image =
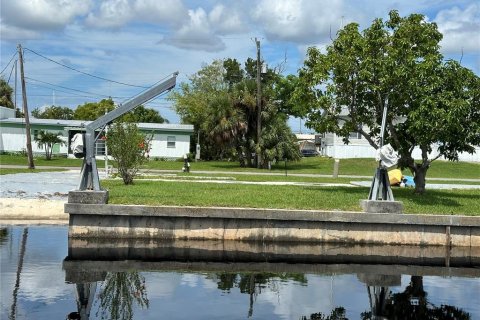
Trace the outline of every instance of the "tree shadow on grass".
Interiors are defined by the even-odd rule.
[[[309,171],[312,173],[320,174],[324,174],[326,171],[325,165],[316,163],[287,162],[287,172],[304,171]],[[255,172],[257,169],[256,167],[241,167],[238,162],[220,162],[216,163],[210,163],[209,167],[223,170],[244,171],[251,171]],[[276,172],[276,173],[285,171],[285,162],[281,161],[271,166],[271,170],[262,169],[258,169],[258,173],[259,172],[263,172],[267,173]],[[327,167],[333,168],[333,164]],[[329,169],[330,174],[333,169]]]
[[[480,193],[478,190],[428,190],[422,195],[414,194],[414,189],[405,189],[393,188],[393,193],[395,200],[404,202],[405,208],[405,213],[427,213],[459,214],[463,212],[467,214],[471,214],[478,211],[478,200]],[[305,187],[305,189],[314,190],[325,193],[330,193],[332,197],[340,197],[344,196],[346,201],[351,201],[352,198],[360,200],[367,200],[369,193],[369,188],[365,187]],[[426,210],[417,210],[422,207],[426,208]],[[427,210],[433,210],[430,212]]]
[[[368,187],[358,187],[356,186],[352,187],[338,186],[315,186],[311,187],[309,186],[307,187],[302,187],[305,189],[312,190],[316,190],[324,192],[353,195],[358,195],[360,200],[362,199],[362,195],[364,195],[364,199],[368,199],[369,189]]]
[[[407,200],[417,205],[432,206],[458,207],[462,207],[471,202],[473,203],[478,200],[479,194],[461,192],[457,191],[445,190],[427,190],[424,195],[419,195],[415,194],[410,190],[402,190],[399,192],[395,192],[399,195],[398,200]],[[461,202],[467,202],[463,204]]]

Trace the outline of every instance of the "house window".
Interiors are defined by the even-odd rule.
[[[350,132],[349,135],[349,139],[362,139],[362,135],[358,132]]]
[[[99,139],[95,142],[95,155],[105,155],[105,140]]]
[[[175,136],[167,136],[167,148],[175,148],[176,138]]]

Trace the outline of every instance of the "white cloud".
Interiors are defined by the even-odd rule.
[[[164,0],[160,1],[156,0],[138,0],[135,2],[134,9],[137,14],[138,18],[143,19],[152,23],[158,23],[165,22],[173,24],[177,24],[182,21],[186,20],[188,18],[187,13],[187,8],[185,8],[181,1],[175,0]]]
[[[1,68],[7,63],[16,49],[17,39],[30,39],[21,44],[56,61],[62,61],[79,70],[117,81],[139,85],[148,86],[174,71],[181,71],[177,82],[188,81],[187,77],[215,59],[234,58],[241,62],[256,56],[255,45],[251,39],[257,37],[262,39],[262,55],[272,67],[287,55],[287,73],[295,73],[302,64],[307,46],[315,45],[323,48],[330,43],[330,25],[333,37],[340,26],[352,21],[360,22],[361,28],[369,26],[375,17],[387,18],[388,12],[396,4],[369,0],[347,4],[345,0],[334,0],[328,3],[310,0],[260,0],[256,2],[245,0],[236,1],[121,0],[65,0],[66,8],[61,7],[61,0],[0,0],[2,6],[0,22],[1,42]],[[451,5],[448,1],[420,0],[409,4],[397,2],[402,17],[414,12],[426,14],[430,21],[438,22],[440,31],[445,33],[444,48],[445,57],[458,59],[462,46],[465,53],[462,64],[471,68],[478,74],[480,69],[479,47],[474,44],[479,35],[471,31],[479,28],[479,4],[472,0],[460,0]],[[26,73],[29,77],[72,88],[105,95],[129,97],[138,92],[137,88],[131,88],[85,76],[51,63],[26,51]],[[31,108],[52,103],[52,89],[35,88],[27,82]],[[56,93],[56,103],[73,107],[96,98],[86,98],[63,92]],[[178,117],[169,107],[171,103],[163,99],[150,103],[172,122],[179,121]],[[44,8],[48,5],[55,5],[51,12],[46,15]],[[34,21],[25,21],[26,17],[40,17]],[[454,56],[447,54],[445,49],[458,53]],[[52,17],[59,20],[54,24],[50,21]],[[43,24],[43,29],[31,26]],[[83,7],[85,3],[89,5],[88,11]]]
[[[474,3],[467,7],[463,10],[457,7],[440,11],[434,20],[438,25],[439,31],[443,33],[443,39],[441,43],[443,51],[447,53],[460,53],[462,50],[466,52],[480,52],[480,3]]]
[[[12,37],[30,36],[38,31],[58,30],[63,28],[66,24],[73,22],[76,18],[87,14],[91,7],[91,1],[65,0],[29,0],[17,1],[1,0],[1,17],[3,26],[9,28],[8,35]],[[15,36],[13,32],[17,32],[17,35]]]
[[[252,17],[254,21],[263,27],[267,36],[271,40],[277,40],[290,41],[300,43],[308,43],[317,41],[329,35],[331,29],[335,31],[341,23],[342,18],[345,14],[342,1],[336,0],[325,2],[302,0],[262,0],[252,11]]]
[[[17,27],[9,25],[4,24],[3,21],[0,21],[0,37],[2,40],[6,40],[29,39],[33,39],[38,38],[42,35],[36,31]]]
[[[240,33],[245,32],[248,28],[244,22],[246,18],[241,15],[240,11],[233,8],[227,8],[223,5],[220,4],[215,6],[211,11],[208,16],[210,22],[220,34],[225,34]]]
[[[168,37],[161,41],[161,42],[173,45],[173,46],[184,49],[193,49],[211,52],[220,51],[225,49],[225,44],[219,37],[215,35],[213,28],[212,28],[207,15],[204,9],[200,8],[196,10],[190,10],[188,11],[190,19],[188,23],[184,24],[178,31],[174,33],[172,37]]]
[[[106,0],[101,3],[97,11],[90,12],[86,20],[87,25],[91,27],[108,28],[118,28],[126,26],[129,22],[148,22],[159,25],[164,23],[177,25],[188,18],[187,14],[187,10],[179,0],[164,0],[160,1],[150,0]]]
[[[94,27],[107,28],[117,28],[122,26],[129,22],[134,16],[132,10],[131,5],[128,0],[108,0],[101,3],[98,14],[90,12],[86,20],[87,25]]]

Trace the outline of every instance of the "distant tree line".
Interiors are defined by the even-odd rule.
[[[102,116],[107,112],[112,111],[115,107],[114,103],[112,99],[104,99],[98,102],[89,102],[79,106],[74,110],[68,107],[57,106],[53,105],[45,108],[44,109],[36,108],[31,112],[32,116],[39,119],[53,119],[76,120],[83,120],[92,121]],[[158,111],[140,105],[120,118],[120,122],[133,122],[140,123],[138,122],[151,123],[168,123],[168,121],[160,115]]]

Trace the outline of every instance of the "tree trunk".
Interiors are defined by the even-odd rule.
[[[240,167],[244,168],[246,165],[245,158],[245,154],[240,146],[237,146],[236,149],[238,158],[240,165]]]
[[[46,160],[51,160],[51,155],[53,150],[53,146],[52,146],[48,144],[45,145],[46,156]]]
[[[425,191],[426,179],[426,175],[428,168],[428,166],[422,165],[415,165],[415,167],[413,170],[415,175],[414,177],[415,187],[415,191],[413,191],[417,194],[423,194]]]

